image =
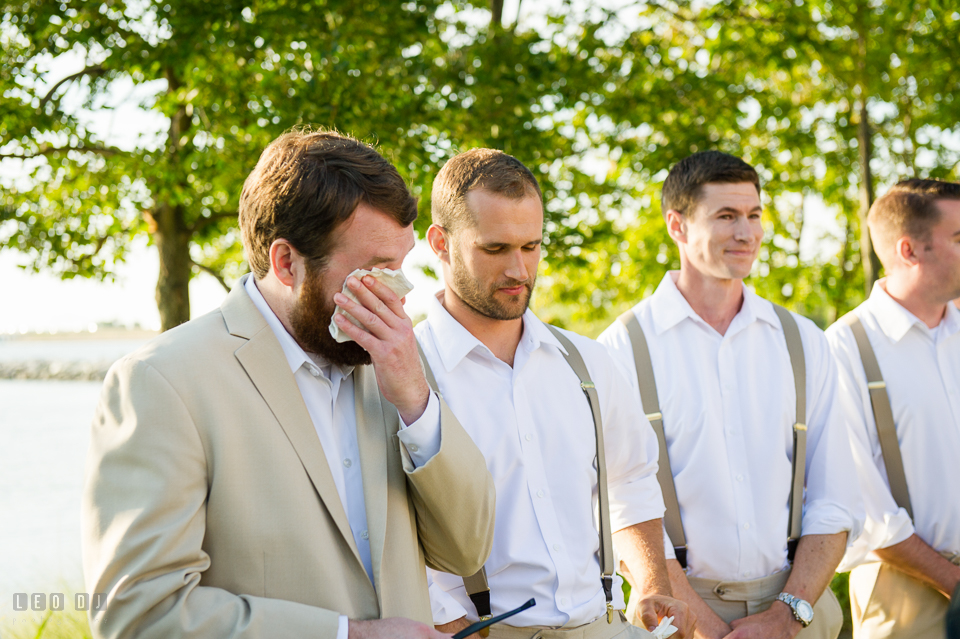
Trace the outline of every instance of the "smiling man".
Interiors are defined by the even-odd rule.
[[[855,637],[866,639],[944,639],[948,605],[960,582],[960,333],[960,311],[950,302],[960,294],[960,184],[912,178],[896,185],[872,205],[867,223],[886,276],[876,282],[868,300],[828,329],[827,334],[838,361],[843,404],[853,427],[854,447],[868,510],[866,532],[847,556],[850,563],[864,562],[851,572],[850,587]]]
[[[88,590],[107,594],[105,608],[91,618],[94,637],[195,637],[204,639],[278,637],[442,639],[433,627],[424,565],[470,575],[486,560],[492,539],[494,492],[482,455],[425,380],[410,320],[397,296],[373,277],[347,278],[356,268],[398,268],[414,243],[415,201],[395,168],[368,145],[332,132],[290,132],[271,143],[246,181],[240,200],[240,227],[251,270],[217,310],[166,333],[111,367],[94,422],[83,497],[83,561]],[[327,329],[336,304],[362,323],[359,328],[338,313],[338,326],[355,341],[338,344]],[[339,292],[345,280],[359,301],[353,302]]]
[[[679,638],[691,636],[691,620],[683,603],[670,598],[662,545],[662,501],[656,479],[656,440],[627,382],[603,347],[590,339],[546,325],[527,308],[535,285],[543,234],[543,202],[535,176],[520,161],[495,149],[474,149],[452,158],[437,175],[432,192],[433,223],[426,237],[443,264],[444,288],[431,303],[427,319],[415,329],[434,383],[485,456],[497,489],[497,510],[493,549],[484,571],[467,579],[449,573],[433,572],[431,592],[435,621],[444,631],[460,630],[470,620],[504,613],[535,597],[537,605],[491,628],[491,638],[598,639],[649,636],[647,631],[627,624],[622,615],[623,598],[614,563],[611,533],[632,535],[641,550],[636,571],[646,582],[650,596],[639,603],[640,623],[649,629],[665,616],[674,616]]]
[[[836,638],[842,623],[841,609],[828,586],[850,537],[859,535],[863,511],[846,430],[837,402],[836,369],[823,333],[813,323],[761,299],[744,285],[764,239],[758,172],[739,158],[713,151],[694,154],[673,166],[663,185],[662,207],[669,234],[679,248],[681,270],[667,273],[655,293],[625,314],[601,335],[632,381],[632,394],[638,395],[661,443],[659,480],[665,497],[668,564],[674,595],[688,603],[697,618],[697,636],[708,639]],[[620,539],[617,546],[625,557],[633,551],[629,539]],[[644,592],[642,581],[634,586],[638,596]]]

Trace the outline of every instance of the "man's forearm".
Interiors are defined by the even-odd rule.
[[[664,554],[662,518],[636,524],[616,532],[613,537],[621,558],[621,563],[626,565],[626,571],[621,567],[621,573],[628,575],[632,588],[636,588],[643,595],[664,595],[671,596],[672,592]]]
[[[801,537],[797,549],[792,571],[784,588],[786,592],[814,604],[829,585],[846,549],[847,532],[825,535],[806,535]]]
[[[949,599],[960,582],[960,567],[952,564],[915,534],[902,542],[874,552],[884,562],[904,573],[924,582],[940,592]]]
[[[731,629],[728,624],[716,614],[696,592],[691,585],[678,561],[670,558],[667,563],[672,590],[676,598],[686,603],[697,620],[695,639],[719,639],[730,633]]]

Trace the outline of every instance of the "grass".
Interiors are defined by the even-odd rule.
[[[86,611],[75,610],[74,594],[61,587],[55,591],[66,593],[63,611],[11,611],[5,607],[4,614],[0,615],[0,639],[93,639]]]

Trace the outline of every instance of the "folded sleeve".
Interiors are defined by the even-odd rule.
[[[806,493],[802,522],[802,534],[832,534],[847,532],[847,545],[854,542],[861,534],[865,517],[864,506],[848,434],[849,426],[841,407],[837,367],[824,334],[807,320],[802,320],[805,328],[803,338],[807,372],[807,426]]]
[[[611,515],[611,528],[615,532],[638,523],[663,518],[665,508],[657,476],[659,447],[656,436],[641,408],[638,394],[632,387],[623,373],[605,349],[599,348],[588,364],[593,364],[590,373],[597,381],[598,392],[600,396]]]
[[[863,498],[866,517],[862,537],[849,547],[840,568],[850,569],[866,560],[872,550],[892,546],[905,540],[915,533],[914,526],[906,510],[897,505],[890,491],[882,455],[876,435],[876,426],[868,391],[866,377],[852,330],[844,325],[836,324],[827,330],[826,334],[838,371],[838,401],[846,426],[857,477]]]

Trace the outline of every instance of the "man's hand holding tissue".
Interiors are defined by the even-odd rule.
[[[429,390],[420,360],[411,320],[404,311],[401,298],[374,277],[365,274],[361,279],[351,276],[347,278],[346,285],[359,301],[353,301],[341,293],[334,294],[334,302],[362,324],[362,328],[354,325],[341,313],[336,313],[333,318],[339,328],[370,354],[380,389],[384,397],[397,408],[404,423],[410,425],[423,415],[429,400]]]

